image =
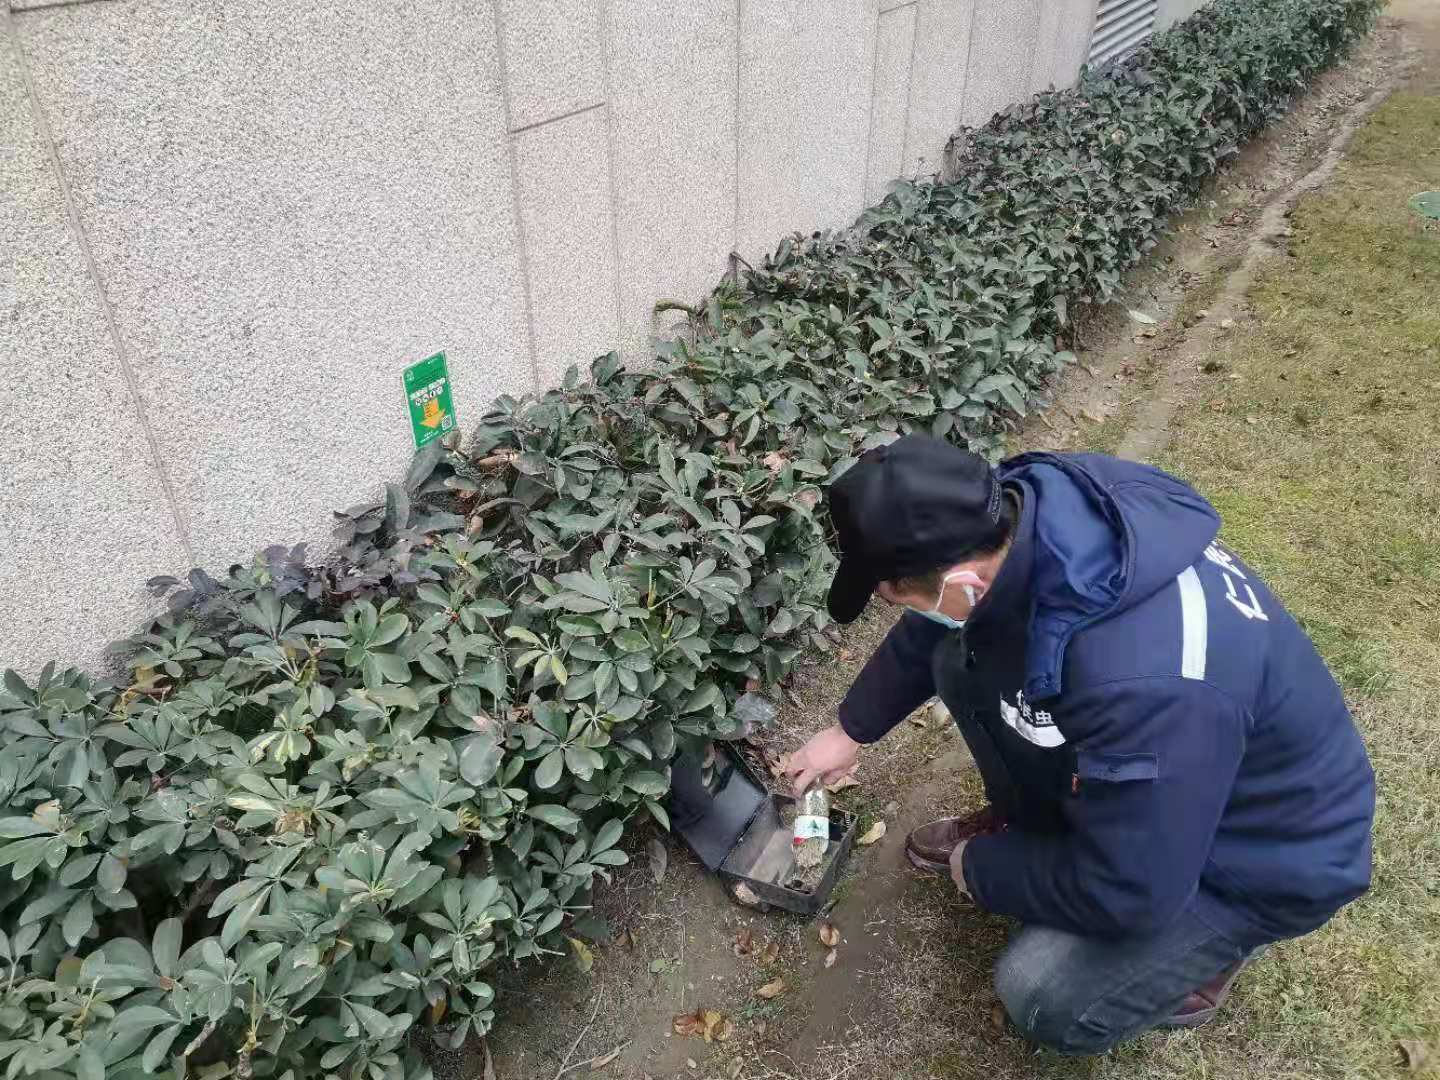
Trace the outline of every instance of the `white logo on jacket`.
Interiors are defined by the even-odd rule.
[[[1016,692],[1016,704],[1012,705],[1002,695],[1000,699],[1000,713],[1007,725],[1032,744],[1047,748],[1057,747],[1065,743],[1066,739],[1054,722],[1052,716],[1048,711],[1035,711],[1026,700],[1023,689]]]
[[[1248,598],[1241,598],[1231,574],[1233,574],[1244,583],[1248,578],[1239,568],[1233,555],[1213,542],[1206,549],[1204,554],[1210,561],[1220,567],[1224,577],[1227,593],[1226,599],[1248,620],[1268,621],[1268,617],[1264,611],[1252,587],[1248,584],[1241,585]]]

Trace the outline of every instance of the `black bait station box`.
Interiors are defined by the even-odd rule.
[[[830,814],[830,843],[816,881],[802,881],[795,866],[792,825],[797,800],[789,796],[767,792],[735,750],[717,743],[712,762],[706,767],[688,755],[677,758],[672,765],[671,825],[706,867],[719,876],[735,901],[762,912],[775,907],[801,915],[814,915],[824,908],[855,842],[857,816],[834,808]],[[737,891],[742,885],[749,895]]]

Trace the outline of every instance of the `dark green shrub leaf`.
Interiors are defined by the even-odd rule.
[[[544,804],[529,807],[526,812],[535,819],[554,828],[572,834],[577,830],[580,818],[574,812],[564,807],[554,804]]]
[[[541,761],[534,774],[536,786],[543,790],[552,788],[559,782],[564,772],[565,757],[563,749],[556,749],[547,754]]]
[[[495,776],[502,759],[502,750],[493,738],[482,735],[467,740],[460,751],[459,768],[461,775],[466,782],[477,788],[483,787]]]
[[[625,786],[640,794],[655,797],[663,796],[669,790],[669,784],[665,777],[653,771],[647,770],[637,770],[627,774],[624,779]]]

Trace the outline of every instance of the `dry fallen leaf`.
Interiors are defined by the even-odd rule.
[[[910,723],[922,729],[926,727],[928,721],[926,712],[922,711],[913,714],[908,718]]]
[[[493,1062],[492,1056],[489,1050],[488,1041],[484,1044],[483,1051],[483,1059],[482,1080],[496,1080],[496,1074]]]
[[[613,1050],[604,1056],[594,1059],[590,1064],[590,1071],[595,1072],[601,1071],[618,1057],[623,1048],[618,1046]]]
[[[704,1028],[702,1010],[695,1013],[691,1013],[676,1015],[672,1022],[674,1033],[682,1037],[693,1037],[702,1033]]]
[[[764,1000],[771,1000],[786,991],[786,985],[783,979],[776,979],[759,988],[756,992],[756,996]]]
[[[761,902],[759,897],[748,886],[742,882],[735,885],[733,889],[733,895],[736,901],[747,906],[759,906]]]
[[[736,957],[743,957],[749,955],[753,950],[753,930],[748,927],[744,927],[736,934],[732,948]]]
[[[818,935],[821,942],[828,948],[834,948],[840,943],[841,937],[840,933],[836,927],[831,923],[827,922],[822,922],[818,928]]]
[[[824,967],[828,969],[834,966],[838,958],[838,950],[831,948],[824,959]]]
[[[686,1058],[686,1064],[689,1069],[693,1071],[698,1069],[698,1064],[693,1058]]]
[[[1430,1056],[1428,1048],[1425,1044],[1417,1040],[1400,1040],[1398,1045],[1404,1067],[1409,1071],[1418,1072],[1424,1068]]]
[[[743,1070],[743,1061],[738,1058],[732,1061],[727,1071],[728,1080],[737,1080]]]
[[[853,771],[844,775],[832,783],[826,785],[826,790],[831,793],[837,793],[852,787],[859,786],[860,782],[855,777]]]
[[[989,1016],[992,1026],[999,1030],[1003,1030],[1005,1026],[1006,1014],[1003,1006],[1000,1002],[996,1002],[991,1007]]]
[[[885,820],[878,820],[861,836],[857,839],[857,843],[863,846],[867,846],[875,843],[885,836],[887,829]]]
[[[733,1036],[733,1024],[716,1010],[701,1008],[692,1013],[681,1014],[674,1017],[672,1022],[675,1034],[688,1038],[699,1037],[708,1043],[718,1040],[723,1041]]]
[[[587,974],[592,970],[594,962],[593,953],[584,941],[572,937],[567,940],[573,952],[576,968],[583,974]]]
[[[664,843],[657,837],[649,839],[647,850],[652,877],[657,885],[663,883],[668,867],[668,851]]]
[[[763,966],[767,966],[775,964],[778,960],[780,951],[780,944],[778,940],[770,940],[757,956],[757,962]]]

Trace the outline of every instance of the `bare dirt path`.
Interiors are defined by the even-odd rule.
[[[1132,460],[1152,460],[1168,442],[1170,422],[1180,399],[1185,397],[1195,374],[1203,368],[1207,358],[1218,351],[1221,337],[1247,314],[1246,299],[1262,262],[1284,254],[1285,238],[1292,234],[1286,220],[1301,197],[1320,186],[1333,174],[1356,130],[1404,79],[1416,58],[1413,51],[1403,46],[1391,57],[1391,63],[1370,70],[1380,79],[1372,91],[1339,114],[1332,139],[1317,163],[1288,185],[1273,191],[1258,209],[1258,215],[1249,232],[1239,265],[1225,272],[1204,317],[1198,317],[1185,327],[1166,360],[1156,391],[1144,401],[1115,453]],[[1360,92],[1368,80],[1356,79],[1346,89]]]

